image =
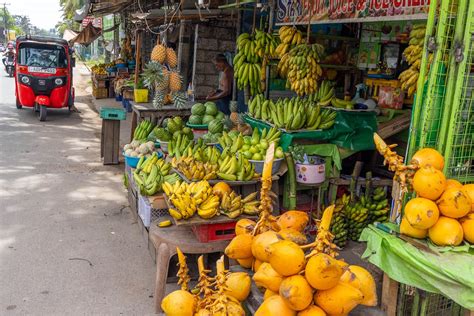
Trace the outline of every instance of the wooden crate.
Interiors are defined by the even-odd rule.
[[[109,98],[108,97],[108,89],[106,88],[97,88],[93,87],[93,90],[92,95],[97,99]]]

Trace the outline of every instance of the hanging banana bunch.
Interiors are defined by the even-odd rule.
[[[276,49],[276,54],[281,58],[287,53],[295,46],[301,44],[305,42],[302,32],[298,30],[294,27],[288,26],[282,26],[279,30],[279,36],[281,42]]]

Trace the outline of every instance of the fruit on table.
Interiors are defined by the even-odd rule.
[[[330,315],[348,315],[350,311],[363,301],[364,297],[361,291],[343,282],[339,282],[336,286],[326,290],[318,290],[314,296],[314,300],[317,305]]]
[[[270,297],[276,295],[277,295],[279,294],[268,289],[266,289],[264,293],[264,295],[263,299],[265,300]]]
[[[442,171],[444,167],[445,161],[443,156],[436,150],[432,148],[422,148],[415,153],[412,158],[411,163],[419,166],[420,167],[430,166],[438,170]]]
[[[147,142],[141,143],[141,142],[137,140],[133,140],[130,144],[126,144],[123,148],[125,156],[134,157],[138,157],[140,158],[144,156],[147,157],[151,155],[154,152],[155,148],[154,143],[150,141],[151,142]]]
[[[309,218],[308,213],[301,211],[293,210],[291,210],[284,213],[278,218],[277,223],[280,229],[294,229],[300,232],[303,232],[309,221]]]
[[[273,295],[265,300],[256,311],[254,316],[270,316],[274,315],[283,316],[296,316],[296,311],[292,310],[285,301],[280,295]]]
[[[342,99],[339,99],[335,97],[334,96],[331,100],[331,105],[337,108],[348,109],[353,109],[354,107],[354,103],[353,105],[352,101],[346,101]]]
[[[311,257],[308,261],[306,265],[305,272],[305,276],[307,280],[312,287],[317,290],[324,290],[329,289],[337,285],[340,279],[344,272],[342,268],[339,264],[337,260],[328,255],[323,253],[319,253]]]
[[[158,227],[162,228],[171,226],[172,224],[173,223],[169,220],[163,220],[165,221],[160,221],[162,222],[158,223]]]
[[[240,266],[247,269],[251,269],[254,262],[254,258],[252,257],[248,258],[242,259],[236,259]]]
[[[206,112],[206,107],[201,103],[195,103],[191,108],[191,114],[193,115],[200,116],[204,116]]]
[[[335,97],[335,82],[327,80],[323,80],[319,88],[316,92],[308,96],[309,101],[314,102],[321,107],[330,105],[331,104],[331,100]]]
[[[243,272],[236,272],[228,274],[225,285],[227,289],[223,292],[227,295],[235,298],[241,302],[245,301],[248,296],[250,292],[251,286],[251,278],[247,273]]]
[[[254,280],[257,286],[264,287],[274,292],[278,293],[280,288],[281,283],[283,280],[283,276],[276,272],[269,263],[263,262],[253,276],[253,280]]]
[[[470,183],[472,184],[465,184],[463,187],[464,192],[470,197],[471,201],[471,212],[474,212],[474,183]]]
[[[283,276],[290,276],[298,273],[304,269],[305,265],[305,255],[302,249],[298,245],[293,242],[286,240],[281,240],[277,242],[272,244],[268,247],[269,253],[269,262],[272,266],[274,270],[278,273]]]
[[[218,177],[221,179],[229,181],[248,181],[253,179],[259,176],[259,174],[255,172],[255,166],[251,163],[246,158],[241,155],[237,156],[228,152],[224,151],[221,155],[218,163],[219,165],[219,169],[217,173]]]
[[[194,313],[196,306],[196,301],[194,296],[190,292],[183,290],[177,290],[167,295],[161,302],[161,307],[165,314],[169,316],[185,316],[189,315],[190,316],[194,315]]]
[[[412,227],[419,229],[427,229],[431,227],[438,221],[439,215],[439,210],[437,205],[432,201],[428,199],[424,198],[414,198],[409,201],[405,206],[404,213],[407,220]]]
[[[252,253],[255,258],[263,262],[269,262],[269,255],[268,250],[270,245],[280,240],[280,239],[275,231],[269,231],[256,235],[252,242]]]
[[[291,130],[306,129],[311,130],[331,128],[334,124],[337,113],[328,109],[321,110],[321,107],[316,105],[308,99],[303,99],[298,97],[279,99],[275,103],[271,100],[265,100],[263,95],[258,95],[252,99],[249,105],[249,115],[257,119],[261,119],[273,123],[276,127]]]
[[[439,198],[442,194],[445,188],[446,184],[446,179],[444,175],[441,171],[434,168],[430,166],[426,166],[419,169],[415,174],[413,180],[413,188],[417,194],[421,197],[426,198],[431,200],[435,200]]]
[[[437,202],[438,207],[441,214],[448,217],[455,218],[459,218],[463,217],[468,214],[471,210],[471,206],[472,202],[469,196],[462,189],[456,188],[450,188],[445,190]]]
[[[218,165],[212,163],[199,161],[193,158],[194,157],[181,157],[177,160],[175,156],[172,160],[172,166],[181,173],[189,180],[195,181],[216,179],[217,175]]]
[[[151,121],[147,120],[142,120],[136,128],[134,132],[133,140],[142,140],[146,139],[155,126]]]
[[[304,310],[299,312],[297,315],[300,316],[324,316],[328,315],[324,312],[324,310],[319,307],[315,305],[310,305],[309,307]]]
[[[245,234],[251,234],[253,231],[255,227],[256,223],[255,221],[245,218],[238,220],[235,227],[235,229],[236,235]]]
[[[445,190],[447,190],[449,188],[461,188],[462,190],[463,186],[462,183],[454,179],[447,179],[446,181],[446,185]]]
[[[279,294],[281,296],[291,309],[298,311],[304,310],[312,303],[313,297],[312,293],[312,289],[304,277],[300,275],[293,275],[284,279],[280,285]]]
[[[465,217],[460,219],[460,222],[462,226],[464,235],[464,239],[468,242],[472,244],[474,244],[474,213],[470,213]]]
[[[230,194],[232,191],[231,187],[225,182],[221,182],[223,181],[216,183],[213,187],[213,194],[219,196],[222,200],[224,193]]]
[[[278,231],[278,236],[283,239],[286,240],[292,241],[294,243],[298,245],[304,245],[308,243],[308,241],[305,234],[292,228],[286,228]]]
[[[404,216],[401,221],[400,228],[400,233],[406,235],[410,237],[422,239],[426,237],[428,234],[428,229],[419,229],[412,226],[408,221],[405,216]]]
[[[160,191],[161,191],[163,183],[168,183],[173,184],[179,180],[178,174],[169,174],[171,167],[171,165],[158,157],[155,151],[151,156],[145,159],[145,157],[141,157],[133,174],[134,179],[142,195],[150,196]]]
[[[463,228],[458,220],[444,216],[440,216],[437,222],[433,226],[429,228],[428,235],[431,241],[435,244],[439,246],[457,246],[461,244],[463,240]]]
[[[220,213],[230,218],[236,218],[242,214],[249,215],[258,215],[259,212],[258,207],[260,202],[256,199],[257,193],[255,192],[250,194],[244,198],[232,191],[231,193],[224,192],[221,198],[220,207]]]
[[[363,295],[363,299],[360,304],[368,306],[377,306],[377,299],[376,284],[374,279],[372,275],[365,269],[359,266],[355,265],[350,265],[344,273],[341,278],[341,282],[346,283],[351,286],[359,290]]]
[[[225,249],[225,253],[229,258],[236,259],[244,259],[252,257],[251,245],[253,237],[252,235],[245,234],[241,234],[233,238],[229,244]]]

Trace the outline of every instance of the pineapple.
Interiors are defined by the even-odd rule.
[[[167,85],[167,81],[165,81],[165,78],[162,65],[161,64],[157,62],[151,61],[145,65],[143,73],[141,75],[144,84],[147,88],[152,89],[159,85],[162,85],[164,81]]]
[[[162,108],[165,103],[166,95],[167,94],[161,91],[156,91],[158,92],[155,92],[154,98],[152,103],[155,108],[158,109]]]
[[[167,48],[166,51],[166,57],[167,63],[171,69],[176,67],[178,62],[176,52],[171,48]]]
[[[173,103],[175,108],[180,109],[184,108],[186,105],[187,97],[186,99],[186,94],[183,92],[176,92],[172,94],[173,99]]]
[[[169,88],[172,92],[176,92],[181,90],[182,86],[182,79],[178,72],[174,71],[170,71],[169,78]]]
[[[151,55],[151,59],[152,61],[156,61],[162,64],[165,62],[167,55],[166,47],[165,46],[161,44],[157,44],[153,49]]]
[[[156,88],[158,90],[168,90],[169,82],[169,73],[168,69],[164,66],[162,66],[162,70],[163,78],[160,82],[157,83]]]

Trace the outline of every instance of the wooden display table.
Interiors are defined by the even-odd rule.
[[[155,313],[161,313],[161,302],[165,295],[165,289],[167,281],[167,276],[171,257],[176,254],[176,247],[179,247],[184,254],[206,254],[218,252],[223,252],[229,241],[219,241],[204,243],[199,242],[192,231],[191,226],[178,226],[174,225],[166,228],[158,228],[157,223],[168,218],[160,218],[160,220],[152,223],[150,229],[149,236],[156,251],[156,276],[154,297],[155,305]]]
[[[141,120],[145,118],[150,118],[152,122],[157,125],[160,125],[165,118],[177,116],[186,117],[191,115],[191,107],[193,102],[188,102],[185,108],[179,109],[176,108],[172,105],[166,105],[159,109],[153,107],[152,103],[137,103],[130,101],[132,104],[132,112],[131,131],[130,136],[133,141],[133,135],[136,127]]]

